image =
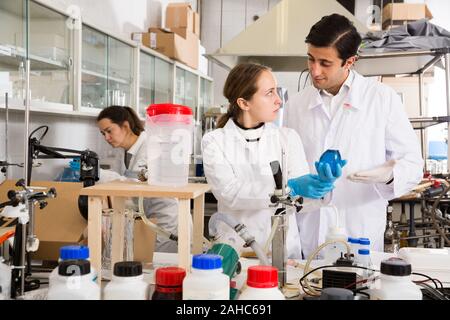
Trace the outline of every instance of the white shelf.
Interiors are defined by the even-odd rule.
[[[74,111],[72,105],[55,103],[48,102],[44,102],[35,100],[31,102],[30,112],[40,114],[60,116],[81,117],[94,118],[98,115],[99,111],[95,112],[87,112],[84,110],[78,111]],[[12,112],[24,112],[25,110],[24,106],[20,105],[20,99],[9,99],[9,103],[8,110]],[[4,97],[0,97],[0,110],[3,112],[5,109],[5,101]]]
[[[82,69],[82,73],[85,74],[97,77],[98,78],[105,79],[111,81],[117,82],[123,84],[131,85],[131,82],[129,82],[123,79],[111,77],[108,77],[107,75],[84,69]]]
[[[26,57],[24,49],[15,47],[8,45],[0,45],[0,62],[18,69],[20,64]],[[31,65],[31,70],[40,70],[38,71],[47,70],[67,70],[68,68],[67,64],[61,61],[54,60],[30,54],[29,57]]]

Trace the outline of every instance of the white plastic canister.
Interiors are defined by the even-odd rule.
[[[272,266],[252,266],[248,268],[247,275],[247,286],[239,296],[239,300],[286,300],[283,294],[278,288],[278,269]]]
[[[183,281],[183,300],[230,300],[230,281],[229,276],[223,273],[222,264],[222,257],[219,255],[205,254],[193,255],[192,272],[186,276]]]
[[[10,298],[11,286],[11,278],[12,274],[11,271],[11,267],[4,263],[4,259],[0,255],[0,300],[9,300]]]
[[[419,287],[411,280],[411,264],[399,258],[393,257],[381,262],[380,270],[381,274],[380,273],[379,287],[369,291],[372,300],[422,300],[422,293]]]
[[[170,104],[155,104],[147,107],[147,118],[146,123],[147,143],[148,183],[152,185],[175,186],[182,186],[188,184],[189,167],[192,151],[193,127],[193,117],[192,110],[188,107],[180,105]]]
[[[95,282],[93,282],[90,272],[90,262],[87,260],[65,260],[60,262],[58,269],[58,274],[53,282],[49,287],[48,296],[48,300],[100,300],[100,286]]]
[[[148,300],[148,284],[143,280],[142,264],[141,262],[133,261],[124,261],[115,263],[112,279],[104,288],[104,300]]]

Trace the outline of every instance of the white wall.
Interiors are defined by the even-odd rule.
[[[201,34],[202,45],[205,46],[207,53],[213,53],[223,45],[233,38],[254,22],[252,18],[256,15],[260,17],[266,13],[281,0],[203,0],[201,11],[201,23],[202,27]],[[224,105],[228,103],[222,94],[223,86],[229,71],[213,63],[209,64],[210,75],[214,80],[214,100],[216,105]],[[281,85],[283,85],[282,79],[279,79]]]

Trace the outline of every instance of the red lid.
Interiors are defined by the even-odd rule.
[[[182,286],[182,283],[184,278],[186,274],[185,270],[183,268],[175,267],[163,267],[156,270],[155,279],[156,284],[160,286]]]
[[[433,188],[434,186],[436,188],[441,186],[441,182],[437,180],[435,180],[433,184]]]
[[[278,287],[278,269],[272,266],[252,266],[248,268],[247,277],[247,285],[251,287],[258,288],[271,288]]]
[[[193,114],[191,108],[190,108],[186,106],[173,104],[151,104],[147,109],[147,115],[151,117],[163,114],[172,114],[187,115],[191,115]]]

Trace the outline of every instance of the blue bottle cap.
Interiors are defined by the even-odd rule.
[[[89,248],[86,246],[82,246],[73,245],[69,246],[65,246],[60,248],[60,259],[63,260],[85,260],[89,258]]]
[[[367,238],[359,238],[359,243],[362,245],[370,245],[370,240]]]
[[[196,269],[209,270],[214,269],[218,269],[222,268],[222,258],[220,255],[208,254],[198,254],[200,255],[195,255],[193,256],[193,260],[192,267]]]
[[[358,252],[359,255],[368,255],[370,254],[370,250],[366,249],[359,249]]]
[[[349,244],[350,243],[355,244],[359,244],[359,239],[350,237],[348,239]]]

